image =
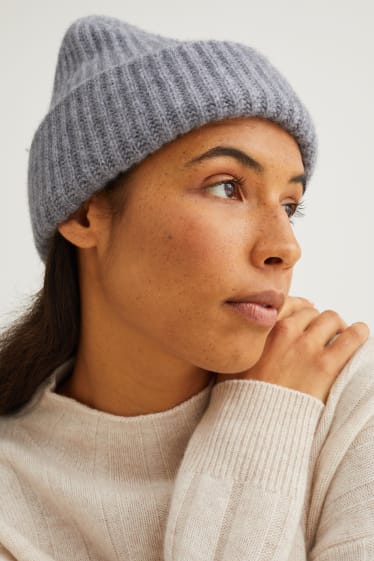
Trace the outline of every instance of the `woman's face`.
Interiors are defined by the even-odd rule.
[[[238,118],[207,125],[191,132],[164,146],[133,169],[128,183],[129,196],[123,219],[103,235],[97,253],[96,269],[101,299],[117,330],[123,326],[137,332],[167,353],[202,369],[222,373],[236,373],[248,369],[259,359],[271,326],[248,320],[234,311],[227,301],[245,295],[271,290],[287,294],[290,287],[292,268],[300,256],[300,249],[293,232],[290,216],[303,196],[303,183],[297,177],[304,173],[300,151],[294,138],[274,123],[256,118]],[[248,156],[248,162],[229,155],[218,155],[217,146],[234,149]],[[214,149],[216,156],[197,159],[203,154]],[[260,165],[248,165],[249,156]]]

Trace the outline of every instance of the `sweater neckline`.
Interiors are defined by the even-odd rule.
[[[141,422],[153,423],[167,418],[171,416],[179,416],[185,414],[196,414],[207,406],[210,398],[210,394],[214,384],[214,376],[205,388],[196,394],[179,404],[165,411],[134,416],[124,416],[116,415],[90,407],[70,397],[56,393],[57,388],[71,373],[75,360],[74,355],[59,366],[42,382],[33,396],[20,412],[21,415],[31,411],[38,407],[41,408],[52,407],[56,410],[63,410],[79,417],[91,418],[91,422],[96,419],[102,421],[117,424],[129,424]]]
[[[74,472],[79,472],[84,476],[88,473],[100,479],[119,480],[134,480],[139,473],[147,474],[150,481],[155,476],[172,480],[175,475],[189,440],[209,404],[214,377],[204,389],[185,401],[166,411],[130,417],[120,416],[98,410],[85,405],[70,397],[55,392],[56,387],[70,372],[74,361],[74,357],[61,364],[40,386],[30,401],[12,419],[17,431],[27,431],[28,439],[43,457],[45,462],[50,462],[54,470],[60,462],[68,462]],[[44,452],[49,450],[47,458]]]

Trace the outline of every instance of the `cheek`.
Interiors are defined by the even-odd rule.
[[[253,357],[259,353],[257,346],[262,347],[265,338],[255,332],[250,347],[247,340],[252,331],[244,325],[239,332],[234,329],[236,321],[223,310],[223,304],[242,277],[247,277],[248,271],[244,255],[248,244],[244,242],[244,231],[237,222],[235,229],[233,222],[207,213],[188,212],[184,209],[183,214],[175,212],[169,215],[152,214],[152,220],[146,220],[145,216],[129,227],[116,245],[112,262],[106,271],[104,282],[107,302],[110,301],[111,317],[120,325],[126,325],[159,343],[172,354],[208,370],[227,372],[243,370],[253,364]]]
[[[125,234],[116,246],[112,269],[117,271],[111,277],[119,296],[126,298],[126,294],[132,294],[132,300],[140,305],[146,303],[149,310],[159,313],[160,308],[167,310],[178,307],[185,309],[193,303],[198,304],[204,301],[209,307],[209,301],[222,301],[231,291],[229,271],[235,271],[234,263],[239,270],[239,254],[243,254],[237,239],[243,239],[242,233],[234,229],[232,224],[222,220],[219,216],[214,216],[191,209],[184,208],[182,212],[153,212],[148,220],[144,213],[142,219],[128,224]]]
[[[177,220],[169,221],[168,226],[161,234],[161,244],[164,249],[161,260],[166,271],[171,272],[173,277],[177,276],[193,289],[201,293],[210,292],[220,285],[220,281],[224,283],[224,274],[227,267],[232,265],[236,255],[239,251],[238,235],[233,228],[221,223],[216,217],[195,213],[191,216],[185,215]]]

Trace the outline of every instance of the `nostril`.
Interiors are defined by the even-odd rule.
[[[282,259],[279,257],[270,257],[265,260],[265,264],[271,264],[278,263],[282,263]]]

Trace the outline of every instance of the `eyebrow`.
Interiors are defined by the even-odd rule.
[[[252,157],[244,152],[236,148],[227,146],[216,146],[186,162],[185,167],[188,167],[206,160],[222,156],[228,156],[233,158],[243,165],[259,174],[263,173],[265,169],[262,164],[261,164]],[[303,194],[305,193],[306,185],[306,174],[301,174],[290,178],[289,183],[302,183],[303,189]]]

